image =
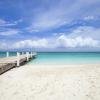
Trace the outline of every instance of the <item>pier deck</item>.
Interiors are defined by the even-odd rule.
[[[27,53],[22,55],[18,54],[16,55],[18,56],[12,56],[8,57],[0,58],[0,74],[1,74],[7,71],[12,68],[17,67],[23,64],[25,64],[25,62],[27,62],[34,58],[34,56],[35,58],[37,54],[35,53],[29,54],[29,52]]]

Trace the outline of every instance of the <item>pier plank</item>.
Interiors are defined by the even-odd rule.
[[[19,56],[19,59],[18,58],[17,56],[12,56],[1,58],[0,59],[0,74],[1,74],[7,71],[12,68],[17,67],[17,61],[19,60],[19,65],[21,65],[23,63],[28,62],[27,57],[30,59],[34,58],[37,54],[35,53],[31,54],[28,55],[28,56],[25,54]]]

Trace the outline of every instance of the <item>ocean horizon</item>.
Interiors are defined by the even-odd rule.
[[[100,52],[39,52],[38,51],[37,56],[34,60],[33,58],[30,62],[27,63],[30,64],[91,64],[95,63],[93,64],[98,63],[100,63]],[[0,57],[6,57],[6,52],[0,52]],[[16,56],[17,52],[10,52],[10,56]]]
[[[88,64],[96,63],[100,63],[100,52],[40,52],[40,54],[39,52],[37,56],[35,60],[34,58],[33,60],[28,63],[30,64],[86,64],[90,63]]]

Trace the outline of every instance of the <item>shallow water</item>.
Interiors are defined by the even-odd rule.
[[[27,64],[85,64],[90,63],[88,64],[95,63],[100,63],[100,52],[40,52],[42,53],[38,53],[36,59],[34,59]]]
[[[38,54],[37,52],[37,57],[29,62],[28,64],[87,64],[90,63],[88,64],[96,63],[100,63],[100,52],[39,52]],[[0,57],[6,57],[6,52],[0,52]],[[10,56],[14,56],[18,53],[15,52],[10,52]]]
[[[6,57],[6,52],[0,52],[0,58],[5,57]],[[17,52],[9,52],[9,56],[16,56],[17,54]]]

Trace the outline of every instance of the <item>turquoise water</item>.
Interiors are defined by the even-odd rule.
[[[6,52],[0,52],[0,58],[5,57],[6,57]],[[9,52],[9,56],[16,56],[17,54],[17,52]]]
[[[83,64],[90,63],[88,64],[95,63],[100,63],[100,52],[89,52],[91,53],[87,52],[40,52],[42,53],[37,53],[37,57],[29,62],[28,64]],[[0,57],[6,57],[6,52],[0,52]],[[16,52],[10,52],[10,56],[15,56],[16,54]]]
[[[65,52],[50,52],[52,53],[48,52],[44,52],[42,53],[38,53],[37,57],[28,63],[31,64],[81,64],[90,63],[88,64],[95,63],[100,63],[100,52],[89,52],[91,53],[85,52],[80,53],[82,52],[69,52],[71,53]]]
[[[0,58],[5,57],[6,57],[6,52],[0,52]],[[9,56],[17,56],[17,52],[9,52]],[[19,53],[22,54],[22,52]]]

